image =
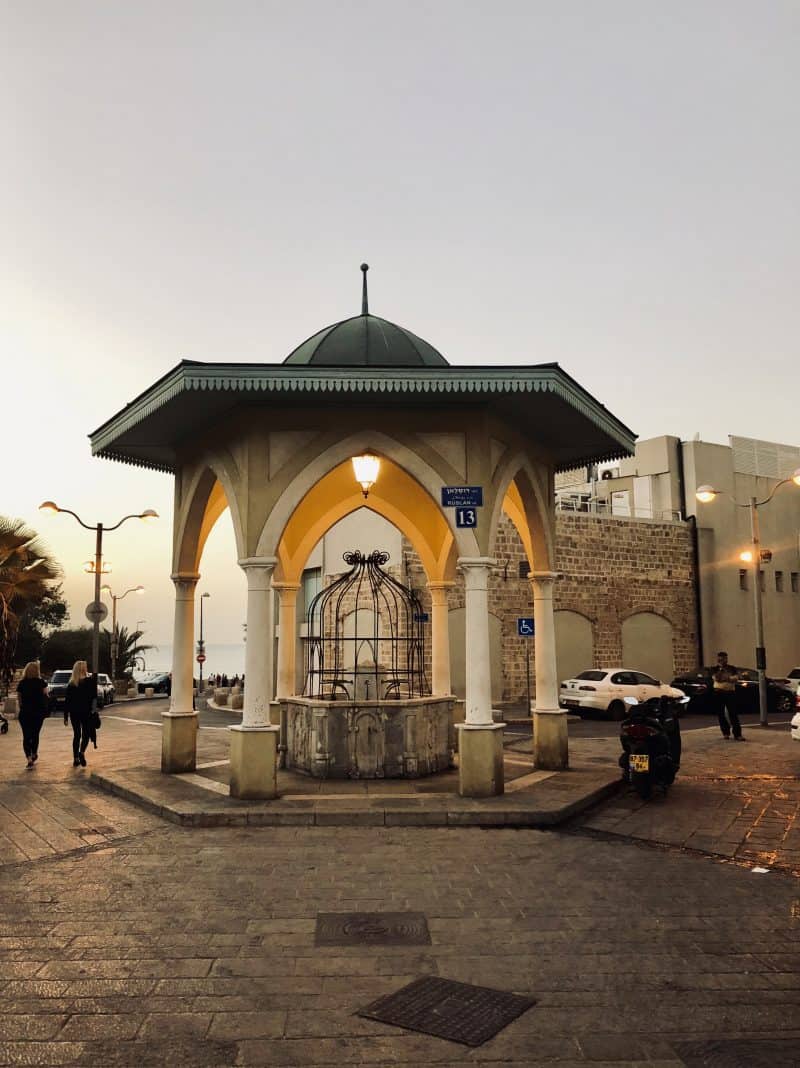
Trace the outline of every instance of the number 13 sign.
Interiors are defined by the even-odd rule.
[[[456,526],[459,528],[471,528],[477,526],[477,508],[456,508]]]

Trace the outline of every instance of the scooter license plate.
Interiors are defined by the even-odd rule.
[[[632,754],[630,757],[630,767],[633,772],[645,772],[649,771],[649,756],[646,754]]]

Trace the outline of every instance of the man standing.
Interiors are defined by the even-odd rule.
[[[728,653],[722,651],[717,654],[717,666],[712,670],[714,707],[718,715],[720,727],[724,738],[730,738],[732,729],[734,741],[744,741],[736,706],[736,682],[738,678],[738,669],[728,663]]]

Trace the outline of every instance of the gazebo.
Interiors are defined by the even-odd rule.
[[[491,705],[487,588],[495,533],[502,511],[513,521],[528,555],[535,622],[534,758],[538,768],[557,770],[569,766],[566,715],[559,709],[553,609],[555,472],[630,455],[634,434],[556,364],[469,366],[450,365],[434,347],[408,331],[368,312],[365,264],[361,314],[324,328],[297,347],[281,364],[203,363],[184,360],[91,435],[92,454],[173,474],[175,481],[172,576],[176,590],[171,704],[162,719],[162,771],[175,774],[195,769],[197,716],[193,709],[195,591],[203,548],[212,526],[226,507],[231,511],[239,564],[247,576],[246,682],[242,723],[230,728],[230,792],[236,798],[276,797],[278,727],[271,722],[270,705],[295,696],[296,602],[304,565],[318,540],[342,518],[364,506],[386,518],[410,540],[424,566],[430,597],[431,696],[448,697],[451,689],[447,591],[455,582],[464,582],[466,686],[464,723],[459,724],[459,786],[462,796],[487,796],[503,792],[502,724],[495,721]],[[350,461],[365,454],[379,460],[379,473],[365,495]],[[277,685],[273,661],[275,590],[278,595]]]

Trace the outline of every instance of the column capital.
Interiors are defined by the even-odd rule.
[[[551,571],[531,571],[529,574],[530,581],[535,584],[550,585],[557,579],[560,577],[560,573]]]
[[[195,588],[201,576],[197,573],[181,573],[172,573],[171,578],[175,586],[176,596],[176,600],[189,600],[193,599]]]
[[[296,593],[301,587],[301,583],[281,581],[276,581],[273,579],[272,584],[272,588],[281,593],[285,591],[294,592]]]
[[[238,560],[238,564],[244,571],[247,577],[248,590],[270,590],[270,582],[273,571],[278,562],[278,557],[249,557]]]
[[[482,568],[488,569],[497,566],[497,559],[490,557],[457,557],[457,567],[462,570]]]

